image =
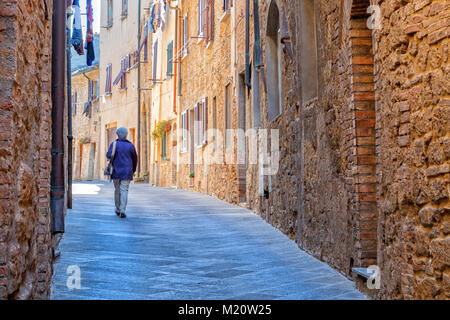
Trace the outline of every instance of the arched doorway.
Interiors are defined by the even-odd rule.
[[[272,1],[269,9],[267,26],[266,39],[267,75],[268,114],[268,120],[269,122],[275,119],[282,112],[281,101],[281,62],[280,39],[280,18],[279,9],[276,1]]]

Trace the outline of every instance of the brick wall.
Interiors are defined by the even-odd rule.
[[[0,183],[0,299],[48,298],[49,292],[49,285],[52,273],[51,260],[51,241],[49,200],[51,151],[51,32],[52,0],[19,0],[17,1],[0,1]]]

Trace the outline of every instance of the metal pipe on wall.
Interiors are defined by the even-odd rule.
[[[66,1],[54,1],[53,5],[52,32],[52,130],[52,148],[51,153],[52,159],[51,176],[50,205],[52,217],[52,234],[64,233],[65,193],[64,160],[64,118],[65,96],[66,46]]]
[[[68,165],[67,172],[68,176],[67,205],[68,209],[72,209],[72,191],[73,169],[73,158],[72,147],[73,143],[72,120],[72,105],[71,70],[71,18],[73,17],[73,13],[71,7],[70,1],[68,1],[67,6],[67,14],[66,35],[67,41],[66,49],[67,69],[67,95],[68,99],[67,103],[68,107],[68,133],[67,137],[68,141],[68,146],[67,150],[68,154]]]
[[[139,56],[138,71],[138,82],[137,86],[138,90],[138,108],[137,131],[137,146],[138,152],[137,150],[138,155],[137,176],[140,177],[141,169],[141,113],[141,63],[140,58]],[[141,39],[141,0],[139,0],[138,5],[138,50],[139,50]]]

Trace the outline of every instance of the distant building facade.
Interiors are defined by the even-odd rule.
[[[99,78],[99,71],[100,49],[99,51],[100,37],[97,33],[94,38],[94,46],[96,58],[91,67],[85,64],[85,56],[78,56],[74,49],[72,49],[72,80],[71,84],[72,102],[72,121],[74,142],[73,143],[73,180],[89,180],[102,179],[103,172],[100,169],[100,161],[101,157],[99,145],[101,131],[100,120],[100,102],[99,91],[100,87]]]

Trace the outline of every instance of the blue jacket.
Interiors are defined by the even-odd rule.
[[[112,179],[131,180],[133,179],[133,175],[136,171],[138,158],[137,159],[137,154],[134,146],[131,142],[126,139],[117,139],[116,142],[117,142],[115,155],[113,161],[113,167],[114,169],[111,177]],[[113,146],[112,142],[107,153],[107,158],[110,159],[111,157]]]

